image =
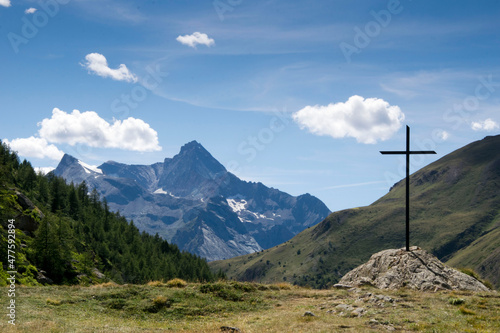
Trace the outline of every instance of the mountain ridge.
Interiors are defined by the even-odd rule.
[[[157,233],[168,241],[180,244],[181,249],[203,256],[209,260],[221,259],[258,251],[281,243],[304,229],[321,221],[330,211],[319,199],[308,194],[295,197],[259,183],[246,182],[229,172],[198,141],[192,141],[182,146],[178,154],[161,162],[148,165],[129,165],[112,161],[108,161],[97,167],[92,167],[68,155],[64,156],[54,173],[65,178],[67,182],[80,182],[85,180],[90,188],[96,188],[100,194],[106,198],[111,208],[120,212],[126,217],[134,220],[139,229],[153,234]]]

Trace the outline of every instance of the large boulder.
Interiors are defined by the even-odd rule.
[[[29,198],[22,193],[16,190],[15,195],[16,193],[17,198],[16,200],[22,209],[22,212],[15,217],[16,222],[15,223],[16,227],[32,236],[37,229],[38,229],[39,223],[35,217],[36,215],[40,219],[44,219],[44,214],[33,204]],[[31,215],[26,213],[31,211]]]
[[[368,262],[359,266],[348,273],[339,281],[339,284],[352,286],[371,285],[381,289],[398,289],[404,287],[422,291],[453,290],[490,291],[487,287],[476,279],[470,276],[445,265],[439,259],[418,247],[410,247],[410,252],[403,249],[391,249],[382,251],[372,255]]]

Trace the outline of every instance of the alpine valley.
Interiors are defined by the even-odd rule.
[[[307,194],[296,197],[259,183],[243,181],[228,171],[199,142],[193,141],[181,147],[180,153],[161,162],[150,165],[130,165],[109,161],[97,167],[89,165],[69,155],[65,154],[54,172],[55,176],[62,176],[68,183],[72,182],[76,184],[85,181],[89,189],[95,188],[106,200],[111,210],[118,211],[127,218],[132,219],[139,230],[152,234],[157,234],[169,242],[177,244],[179,248],[201,256],[210,261],[224,259],[256,252],[284,243],[305,229],[322,221],[330,212],[324,203],[315,197]]]

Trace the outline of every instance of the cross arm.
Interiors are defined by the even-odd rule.
[[[380,151],[381,154],[406,154],[406,151]]]
[[[410,152],[404,151],[380,151],[381,154],[404,154],[402,155],[409,154],[436,154],[436,152],[434,151],[408,151]]]

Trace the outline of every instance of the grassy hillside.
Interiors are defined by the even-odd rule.
[[[6,318],[0,321],[0,332],[157,332],[161,331],[184,332],[232,332],[221,327],[234,327],[245,333],[288,332],[373,332],[394,330],[401,331],[452,332],[459,331],[482,332],[498,332],[500,328],[500,298],[496,293],[442,292],[433,293],[415,292],[407,290],[393,291],[383,291],[367,288],[352,290],[313,290],[282,284],[269,285],[233,282],[197,283],[187,284],[177,280],[165,283],[154,282],[146,285],[121,285],[105,284],[87,287],[73,286],[19,287],[16,302],[16,326],[9,324]],[[308,310],[315,316],[303,316]]]
[[[470,144],[446,156],[410,176],[411,190],[411,245],[418,245],[454,267],[467,267],[478,271],[482,277],[492,282],[496,287],[500,287],[500,213],[500,136],[493,136]],[[345,210],[333,213],[317,226],[309,228],[288,242],[262,252],[211,263],[212,269],[222,269],[228,277],[240,280],[267,282],[283,281],[315,287],[327,287],[338,281],[348,271],[367,260],[374,253],[384,249],[405,247],[405,210],[404,206],[405,182],[400,180],[389,193],[369,206]]]

